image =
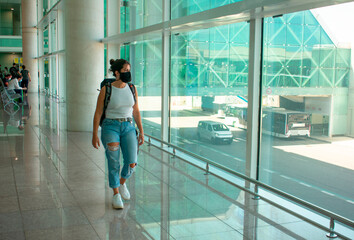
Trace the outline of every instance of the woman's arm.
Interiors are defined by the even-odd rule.
[[[28,71],[29,82],[31,82],[31,77],[29,72]]]
[[[139,138],[138,136],[139,145],[142,145],[144,142],[144,133],[142,125],[141,117],[140,112],[138,105],[138,93],[136,88],[134,85],[135,89],[135,95],[136,101],[134,106],[133,107],[133,115],[135,122],[136,123],[139,130]]]
[[[17,89],[22,89],[19,85],[17,78],[15,81],[14,79],[14,88]]]
[[[101,117],[103,113],[105,95],[106,89],[105,85],[101,90],[98,97],[97,102],[96,108],[93,121],[93,129],[92,144],[97,150],[100,145],[98,135],[98,129]]]

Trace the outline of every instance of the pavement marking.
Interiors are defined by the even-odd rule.
[[[335,195],[326,191],[321,190],[321,192],[331,196],[335,196]]]
[[[300,184],[305,186],[308,187],[312,188],[312,186],[308,184],[301,182],[299,182]]]
[[[343,200],[351,204],[354,204],[354,201],[350,200],[347,199],[342,196],[333,194],[322,190],[316,186],[312,186],[303,182],[298,181],[296,178],[292,178],[284,175],[278,175],[286,179],[293,181],[302,185],[308,187],[326,194],[330,196],[335,197],[341,200]],[[215,151],[215,152],[231,158],[238,161],[243,162],[245,161],[238,158],[231,155],[229,155],[218,150],[214,148],[211,148],[207,145],[202,144],[202,142],[192,139],[188,140],[190,144],[191,142],[209,150]],[[185,144],[185,140],[187,139],[181,137],[177,135],[176,137],[178,142]],[[275,174],[279,174],[279,172],[276,172],[268,169],[264,169],[264,171]],[[235,140],[247,141],[245,140],[240,138],[236,138],[232,140],[236,142],[238,142]],[[298,160],[304,161],[305,160],[297,157],[291,157]]]
[[[246,162],[243,160],[235,157],[232,159],[234,159],[241,162]]]
[[[235,140],[242,141],[246,142],[246,140],[241,138],[236,138],[235,137],[234,142]]]

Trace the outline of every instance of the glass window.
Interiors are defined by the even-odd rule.
[[[354,119],[349,107],[349,99],[354,97],[348,88],[353,80],[349,78],[351,49],[335,42],[335,33],[339,34],[338,29],[330,29],[329,25],[335,26],[346,25],[350,30],[350,22],[344,22],[323,13],[318,9],[315,16],[312,11],[306,11],[284,15],[276,20],[271,18],[266,18],[264,22],[264,41],[262,87],[262,131],[260,165],[260,181],[326,209],[353,220],[352,205],[354,198],[354,192],[349,190],[354,180],[353,153],[352,149],[353,141],[349,136],[350,130],[354,125]]]
[[[126,32],[160,23],[162,22],[162,0],[138,0],[134,1],[124,1],[124,6],[120,8],[121,14],[121,32]]]
[[[43,47],[44,53],[44,54],[48,54],[49,50],[49,36],[48,38],[49,33],[48,26],[43,30],[43,44],[42,42],[44,49]]]
[[[21,4],[17,4],[8,2],[0,2],[0,35],[13,35],[18,36],[22,35],[21,26]]]
[[[161,71],[162,67],[161,52],[162,43],[161,39],[157,39],[153,40],[144,41],[129,45],[121,47],[121,56],[127,56],[127,52],[131,54],[129,58],[125,58],[131,63],[132,79],[132,83],[135,84],[138,92],[139,100],[139,107],[143,123],[144,133],[151,135],[158,138],[161,138],[161,77],[162,73]]]
[[[57,33],[56,20],[54,21],[50,24],[50,52],[54,52],[57,51],[57,37],[56,39]]]
[[[249,23],[238,23],[229,25],[172,35],[171,40],[171,87],[170,108],[171,112],[170,131],[171,143],[240,172],[245,172],[246,126],[246,119],[242,119],[243,115],[234,112],[243,107],[247,112],[248,78],[248,65]],[[220,151],[224,157],[220,159]]]
[[[58,87],[57,70],[56,72],[57,66],[57,61],[56,56],[51,56],[49,59],[49,67],[50,65],[49,74],[49,78],[50,84],[49,82],[50,90],[50,95],[56,97],[58,94]]]
[[[242,0],[227,0],[219,1],[201,0],[197,1],[193,0],[171,0],[171,15],[172,19],[178,18],[181,17],[186,16],[204,11],[222,6],[233,3],[244,1]]]

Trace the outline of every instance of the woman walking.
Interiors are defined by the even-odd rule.
[[[114,208],[122,209],[124,205],[121,198],[128,200],[130,199],[130,194],[126,186],[125,182],[132,174],[137,163],[137,159],[138,145],[144,144],[144,136],[140,113],[138,105],[138,94],[135,86],[129,83],[131,80],[130,67],[130,63],[123,59],[118,59],[110,61],[111,67],[110,69],[115,77],[115,81],[110,84],[103,86],[98,97],[96,109],[93,122],[93,129],[92,144],[97,150],[100,145],[98,134],[98,129],[102,114],[104,114],[105,118],[102,123],[101,135],[101,139],[104,146],[108,164],[108,169],[109,185],[113,190],[113,200],[112,204]],[[123,167],[120,173],[120,149],[122,150],[123,158]],[[109,102],[106,109],[104,109],[105,103],[105,98],[106,94],[110,94]],[[133,117],[139,130],[138,138],[136,135],[136,130],[133,124]]]
[[[25,65],[22,65],[22,69],[24,70],[21,70],[21,74],[23,78],[21,82],[21,87],[28,89],[28,85],[30,81],[31,83],[31,77],[29,72],[26,68]],[[26,95],[27,94],[27,90],[25,90]]]

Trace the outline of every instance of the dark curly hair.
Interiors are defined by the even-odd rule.
[[[115,71],[121,72],[121,70],[125,64],[129,64],[130,66],[130,64],[127,60],[123,59],[119,59],[113,60],[115,59],[110,59],[110,64],[111,66],[109,70],[113,72],[113,76],[115,76]]]

